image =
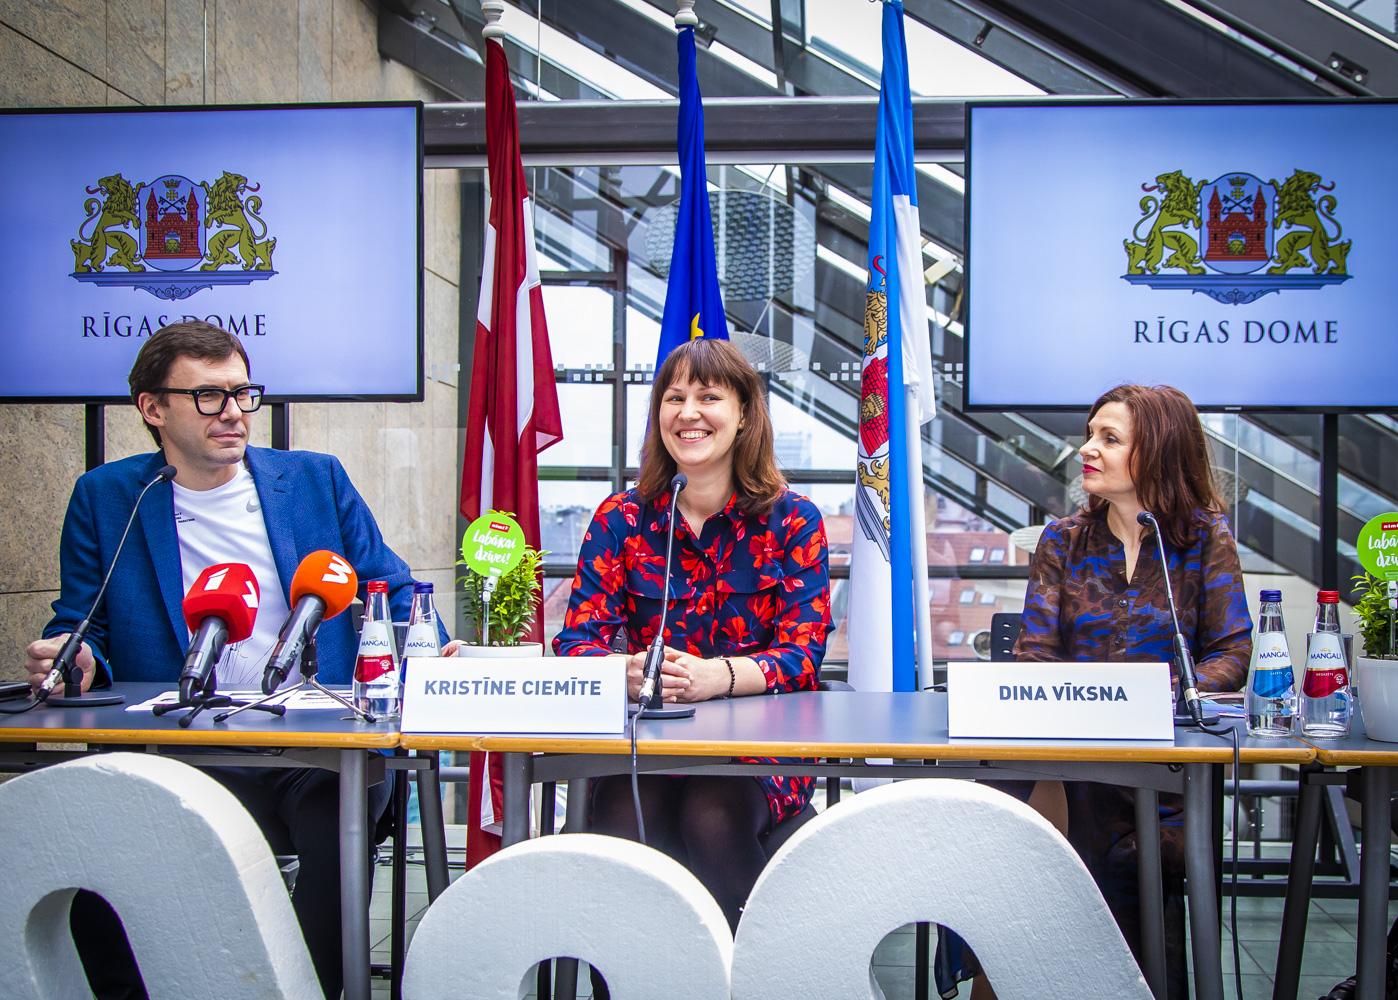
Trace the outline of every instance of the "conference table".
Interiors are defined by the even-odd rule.
[[[1398,744],[1372,740],[1366,735],[1360,713],[1354,713],[1350,735],[1336,739],[1302,738],[1315,749],[1317,763],[1327,768],[1358,768],[1362,844],[1359,889],[1357,959],[1358,985],[1357,1000],[1384,1000],[1386,988],[1386,941],[1390,887],[1390,853],[1392,768],[1398,767]],[[1303,776],[1298,803],[1296,825],[1280,941],[1274,997],[1294,996],[1299,976],[1319,827],[1323,778],[1309,781]]]
[[[203,711],[187,729],[177,723],[182,712],[156,717],[149,711],[126,711],[170,689],[169,683],[117,683],[112,690],[126,697],[124,705],[63,708],[44,705],[19,715],[0,715],[0,771],[20,772],[82,756],[100,749],[145,749],[198,766],[315,767],[338,772],[342,923],[345,996],[351,1000],[370,1000],[370,881],[364,862],[371,849],[371,827],[367,813],[367,787],[384,779],[384,769],[412,770],[418,774],[425,855],[428,860],[429,895],[434,896],[448,884],[436,760],[386,756],[365,751],[396,751],[400,743],[397,721],[369,724],[352,717],[344,708],[289,710],[282,718],[259,712],[243,712],[222,723],[214,722],[215,711]],[[81,750],[51,744],[85,744]],[[44,744],[37,750],[14,744]]]
[[[694,774],[787,774],[895,778],[960,777],[1104,782],[1136,789],[1144,972],[1155,996],[1164,996],[1165,958],[1158,799],[1160,793],[1181,793],[1184,798],[1185,853],[1196,997],[1214,1000],[1223,997],[1214,821],[1213,768],[1233,761],[1231,741],[1192,730],[1177,730],[1173,741],[1011,740],[952,740],[948,735],[946,694],[936,692],[896,693],[831,691],[719,700],[698,704],[692,719],[639,721],[637,728],[638,769],[647,772]],[[528,800],[531,783],[629,773],[630,740],[618,735],[460,735],[404,733],[400,745],[421,751],[484,750],[502,753],[505,778],[503,840],[508,845],[528,838]],[[1315,760],[1317,749],[1297,740],[1255,740],[1246,736],[1238,719],[1224,722],[1238,728],[1241,763],[1302,765]],[[577,830],[585,820],[585,797],[569,795],[569,826]],[[802,758],[773,765],[738,762],[739,757]]]

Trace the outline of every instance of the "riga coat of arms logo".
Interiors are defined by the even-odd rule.
[[[1266,181],[1246,172],[1229,172],[1210,182],[1195,182],[1178,170],[1156,176],[1155,183],[1140,185],[1145,194],[1138,202],[1141,216],[1123,244],[1128,263],[1124,280],[1158,289],[1174,289],[1202,293],[1226,304],[1247,304],[1270,292],[1323,288],[1348,281],[1347,258],[1352,241],[1341,240],[1342,228],[1334,214],[1337,204],[1333,182],[1326,185],[1318,174],[1297,168],[1285,182]]]
[[[879,275],[877,286],[867,290],[864,329],[858,456],[857,464],[856,517],[865,536],[877,544],[885,559],[889,558],[890,505],[889,422],[887,403],[888,307],[884,273],[878,256],[872,266]]]
[[[95,187],[86,187],[85,216],[70,244],[75,258],[73,279],[95,285],[140,288],[161,299],[179,300],[216,285],[248,284],[274,276],[271,257],[277,242],[260,216],[263,201],[246,177],[225,171],[215,183],[197,182],[176,173],[133,184],[118,173],[100,179]]]

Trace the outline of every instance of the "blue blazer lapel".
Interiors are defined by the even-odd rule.
[[[269,541],[284,597],[289,601],[289,587],[298,564],[295,530],[295,511],[292,503],[291,488],[281,455],[272,450],[248,447],[246,454],[249,468],[257,490]]]
[[[168,483],[160,483],[153,487],[142,503],[139,517],[161,596],[178,645],[182,653],[187,650],[189,637],[182,610],[183,582],[180,554],[174,519],[172,486]],[[164,463],[163,455],[158,452],[147,466],[140,483],[136,484],[137,491],[147,483]]]

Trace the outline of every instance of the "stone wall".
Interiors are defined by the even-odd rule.
[[[26,107],[382,100],[393,99],[440,100],[440,95],[406,68],[379,57],[375,6],[363,0],[0,0],[0,107]],[[456,493],[458,485],[457,375],[458,332],[459,201],[456,171],[428,171],[424,179],[426,399],[418,404],[299,404],[291,406],[291,446],[337,454],[378,519],[389,542],[421,578],[437,584],[440,609],[454,625],[452,592]],[[77,405],[0,405],[0,471],[5,513],[0,526],[0,680],[22,675],[23,647],[46,623],[59,584],[58,545],[62,519],[72,483],[83,470],[83,412]],[[153,446],[132,407],[108,407],[107,459],[148,451]],[[269,444],[270,418],[264,413],[255,418],[254,444]]]

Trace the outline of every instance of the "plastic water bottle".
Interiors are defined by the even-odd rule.
[[[370,581],[367,585],[368,596],[354,673],[353,698],[357,707],[381,719],[396,719],[400,713],[401,702],[397,652],[395,647],[386,581]]]
[[[1253,651],[1245,697],[1248,735],[1264,737],[1283,737],[1291,735],[1296,711],[1296,694],[1293,662],[1285,634],[1280,590],[1261,590],[1259,624],[1254,636]]]
[[[1306,669],[1303,681],[1300,708],[1303,735],[1324,738],[1341,737],[1348,734],[1353,707],[1349,686],[1348,664],[1345,654],[1338,616],[1339,591],[1319,591],[1317,597],[1317,609],[1314,631],[1308,636]]]
[[[433,598],[434,587],[431,583],[415,582],[409,624],[403,648],[401,673],[406,684],[409,659],[416,657],[439,657],[441,652],[438,628],[438,620]]]

